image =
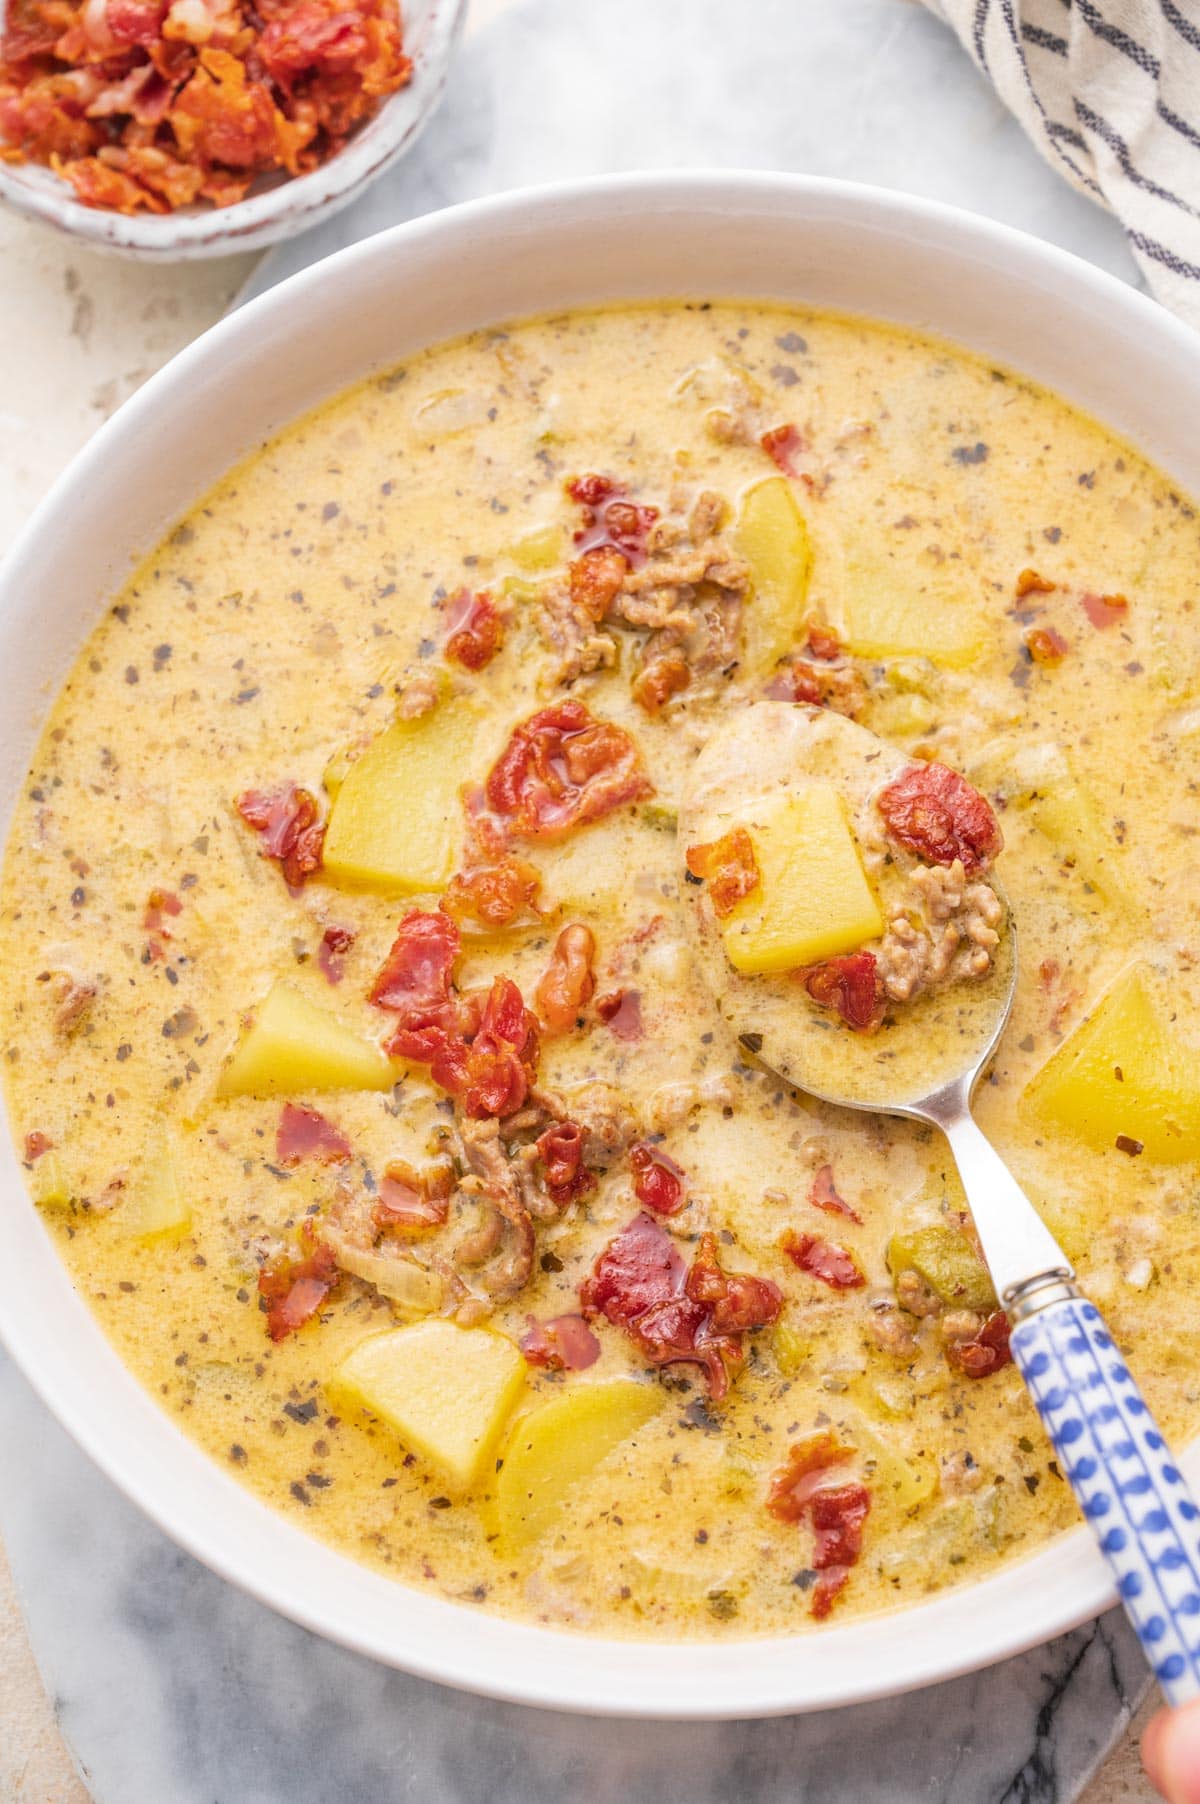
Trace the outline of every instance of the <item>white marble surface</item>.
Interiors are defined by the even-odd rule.
[[[556,1800],[765,1804],[787,1798],[846,1804],[1072,1800],[1142,1691],[1145,1671],[1131,1635],[1117,1616],[989,1673],[849,1714],[756,1725],[621,1727],[485,1704],[383,1671],[289,1626],[206,1573],[143,1521],[78,1455],[12,1369],[0,1361],[0,1520],[37,1654],[67,1734],[99,1804],[294,1804]],[[1133,280],[1119,229],[1050,173],[940,25],[896,0],[609,0],[600,8],[569,0],[491,0],[464,48],[448,102],[412,158],[351,212],[275,255],[254,279],[266,282],[365,232],[450,202],[521,184],[609,169],[716,164],[808,170],[879,182],[974,207],[1056,241]],[[0,233],[0,538],[106,407],[214,310],[240,270],[215,271],[148,295],[124,273],[99,277],[78,257],[16,237]],[[11,1790],[0,1804],[59,1804],[60,1793]],[[39,307],[39,270],[52,272],[53,289]],[[101,316],[112,356],[94,354]],[[75,339],[61,338],[63,313],[77,316]]]

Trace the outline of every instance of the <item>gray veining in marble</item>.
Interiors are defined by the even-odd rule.
[[[755,1724],[618,1726],[482,1702],[386,1671],[296,1629],[218,1580],[165,1540],[88,1465],[0,1356],[0,1517],[37,1655],[99,1804],[561,1804],[807,1804],[1067,1804],[1126,1721],[1147,1680],[1132,1633],[1117,1615],[982,1675],[852,1712]],[[444,107],[411,157],[348,212],[273,254],[254,281],[259,288],[355,238],[452,202],[529,183],[610,170],[711,165],[795,169],[878,182],[974,208],[1052,239],[1131,281],[1135,273],[1117,224],[1067,188],[1039,159],[946,30],[903,0],[521,0],[466,43]]]

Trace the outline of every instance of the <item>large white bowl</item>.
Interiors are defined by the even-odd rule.
[[[6,817],[23,780],[44,710],[105,602],[141,551],[236,458],[321,397],[436,340],[515,315],[617,298],[752,296],[816,303],[930,328],[1044,381],[1128,435],[1190,490],[1200,491],[1200,343],[1155,304],[1073,257],[986,221],[922,201],[844,183],[748,174],[629,176],[489,200],[423,219],[361,243],[294,278],[215,327],[143,387],[95,437],[34,516],[0,576],[0,657],[10,700],[0,727],[0,790]],[[1091,1617],[1113,1600],[1107,1571],[1082,1528],[997,1574],[886,1617],[839,1623],[794,1639],[662,1645],[585,1638],[506,1621],[407,1589],[333,1552],[269,1510],[190,1443],[123,1367],[71,1285],[24,1187],[7,1135],[0,1156],[0,1334],[42,1398],[93,1459],[156,1523],[210,1567],[292,1618],[348,1646],[435,1680],[527,1703],[646,1716],[745,1716],[839,1705],[929,1683],[1015,1653]],[[1200,1480],[1199,1446],[1183,1463]]]

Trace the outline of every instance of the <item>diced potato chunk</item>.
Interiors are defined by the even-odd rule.
[[[554,569],[564,561],[564,536],[560,527],[551,524],[526,535],[509,547],[507,555],[520,570],[530,573],[542,573]]]
[[[844,639],[852,653],[879,659],[921,654],[940,666],[957,667],[969,665],[979,654],[983,640],[983,613],[980,587],[969,566],[955,560],[937,561],[927,549],[926,538],[919,530],[896,529],[884,545],[862,540],[847,546],[844,559],[843,602]]]
[[[1129,896],[1118,869],[1119,854],[1111,830],[1103,820],[1094,798],[1086,788],[1069,778],[1038,794],[1030,805],[1030,812],[1038,827],[1052,843],[1063,858],[1069,860],[1079,875],[1114,904],[1124,906]]]
[[[552,1527],[574,1486],[585,1480],[608,1454],[642,1427],[663,1405],[663,1394],[658,1386],[619,1378],[574,1388],[519,1420],[505,1448],[497,1485],[495,1508],[498,1529],[505,1547],[518,1548],[537,1540]]]
[[[933,1224],[893,1235],[887,1245],[887,1264],[894,1277],[910,1269],[948,1306],[976,1311],[995,1310],[997,1302],[989,1273],[966,1234],[950,1224]]]
[[[791,652],[798,650],[804,638],[805,609],[812,564],[812,549],[807,525],[788,481],[780,475],[755,484],[743,497],[734,534],[736,549],[750,567],[752,590],[745,617],[746,661],[752,670],[767,671]]]
[[[1148,1157],[1170,1163],[1200,1158],[1200,1065],[1194,1049],[1184,1043],[1149,994],[1142,971],[1135,966],[1123,974],[1034,1078],[1025,1092],[1025,1103],[1038,1121],[1075,1136],[1100,1151],[1114,1146],[1118,1138],[1142,1147]]]
[[[397,721],[383,732],[346,771],[334,801],[324,842],[324,874],[333,884],[377,889],[394,895],[444,889],[454,869],[465,830],[459,790],[466,780],[479,718],[475,710],[445,702],[413,721]]]
[[[285,983],[277,982],[258,1009],[219,1078],[216,1092],[219,1097],[289,1095],[313,1091],[345,1089],[384,1090],[394,1083],[400,1071],[378,1047],[359,1037],[328,1012]]]
[[[187,1233],[192,1223],[192,1213],[181,1174],[179,1152],[173,1137],[167,1130],[150,1134],[141,1164],[131,1189],[122,1205],[119,1219],[122,1235],[145,1242],[178,1238]]]
[[[874,1497],[880,1502],[889,1501],[900,1513],[908,1513],[930,1498],[938,1488],[937,1462],[928,1455],[920,1459],[911,1459],[899,1451],[894,1442],[894,1436],[885,1438],[860,1417],[851,1427],[851,1435],[866,1464],[865,1476]]]
[[[749,831],[760,873],[760,883],[720,925],[727,955],[737,970],[747,974],[787,971],[848,951],[883,933],[883,920],[863,868],[841,797],[832,785],[815,783],[796,792],[767,799],[744,824]]]
[[[440,1478],[456,1491],[466,1491],[478,1480],[524,1384],[525,1362],[514,1342],[488,1329],[462,1329],[445,1320],[436,1318],[366,1338],[345,1359],[330,1381],[329,1390],[387,1423],[409,1450],[435,1468]]]

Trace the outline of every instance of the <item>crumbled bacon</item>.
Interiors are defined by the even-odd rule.
[[[853,720],[859,717],[866,699],[866,683],[859,667],[846,656],[841,641],[832,629],[819,622],[810,627],[805,650],[776,670],[764,690],[767,697],[806,705],[830,708]]]
[[[281,1253],[259,1271],[258,1288],[260,1298],[266,1306],[267,1328],[271,1341],[280,1341],[312,1319],[325,1301],[339,1276],[333,1249],[326,1243],[317,1241],[309,1234],[299,1259]]]
[[[595,951],[595,940],[590,928],[581,923],[573,923],[564,928],[557,937],[548,968],[539,981],[535,993],[539,1015],[546,1032],[555,1035],[564,1034],[576,1026],[582,1011],[594,993],[595,985],[592,963]]]
[[[486,926],[496,928],[509,926],[524,914],[536,915],[541,883],[540,873],[532,865],[503,853],[494,862],[477,866],[455,875],[441,900],[440,908],[457,919],[471,918]]]
[[[160,961],[166,957],[164,942],[173,938],[164,917],[176,918],[182,910],[182,903],[178,895],[158,888],[151,891],[143,917],[143,927],[149,936],[148,949],[151,960]]]
[[[991,1313],[976,1334],[971,1339],[950,1342],[947,1347],[947,1359],[968,1377],[976,1379],[988,1376],[1011,1362],[1009,1319],[1002,1309]]]
[[[0,45],[0,158],[48,163],[72,185],[84,204],[132,213],[142,209],[160,213],[201,200],[224,206],[242,198],[256,176],[282,170],[294,175],[317,167],[410,76],[395,0],[257,0],[135,0],[15,0]]]
[[[613,547],[631,564],[640,563],[645,554],[646,537],[659,515],[657,507],[636,505],[627,499],[624,487],[611,478],[591,473],[568,481],[567,493],[581,506],[582,526],[573,537],[585,554],[597,547]]]
[[[26,1134],[24,1144],[24,1157],[26,1162],[31,1164],[53,1148],[54,1142],[47,1134],[40,1130],[32,1130]]]
[[[1099,630],[1106,630],[1126,620],[1130,603],[1123,594],[1099,595],[1085,592],[1081,597],[1081,604],[1091,625]]]
[[[714,842],[688,847],[686,851],[686,867],[693,877],[706,881],[714,912],[721,919],[727,918],[738,903],[759,887],[761,876],[750,835],[744,827],[737,826]]]
[[[678,1165],[658,1148],[643,1141],[631,1145],[629,1157],[634,1174],[634,1192],[639,1202],[659,1216],[673,1216],[683,1207],[685,1199],[683,1173]]]
[[[445,646],[445,656],[474,672],[484,669],[503,644],[504,634],[503,620],[491,595],[485,591],[476,593],[463,588],[446,603],[449,631]]]
[[[341,981],[344,974],[342,955],[350,949],[357,937],[354,930],[331,924],[324,931],[317,953],[317,965],[330,984],[335,985]]]
[[[565,1315],[539,1323],[530,1315],[528,1332],[520,1339],[519,1346],[528,1364],[545,1369],[580,1371],[589,1368],[600,1356],[601,1344],[582,1317],[577,1315]]]
[[[836,1290],[856,1289],[863,1286],[866,1280],[850,1252],[838,1244],[808,1233],[796,1233],[788,1231],[781,1242],[783,1251],[798,1268]]]
[[[960,859],[968,876],[987,870],[1003,845],[1003,838],[994,813],[986,798],[957,772],[939,762],[915,763],[879,793],[877,804],[891,838],[929,863],[948,866]]]
[[[595,1186],[595,1174],[583,1164],[585,1130],[577,1123],[568,1119],[553,1124],[540,1135],[535,1144],[542,1163],[545,1187],[550,1199],[557,1207],[564,1208]]]
[[[861,1225],[862,1218],[854,1208],[841,1197],[835,1186],[832,1164],[826,1163],[817,1168],[809,1193],[809,1203],[826,1212],[839,1215]]]
[[[761,435],[760,442],[762,448],[776,465],[783,475],[796,480],[802,475],[795,460],[807,448],[804,438],[794,424],[788,423],[766,431]]]
[[[619,591],[631,564],[625,554],[612,545],[597,545],[586,551],[569,565],[568,577],[571,602],[596,624],[602,622]]]
[[[1030,629],[1024,636],[1024,643],[1033,661],[1042,664],[1055,664],[1061,661],[1069,649],[1069,642],[1054,626],[1043,626]]]
[[[1044,578],[1036,570],[1027,567],[1020,572],[1017,578],[1015,589],[1016,597],[1022,598],[1031,593],[1045,594],[1053,592],[1056,587],[1055,583]]]
[[[633,738],[615,723],[595,720],[579,701],[565,700],[547,707],[516,727],[486,781],[487,802],[513,833],[523,837],[552,839],[575,827],[600,819],[622,805],[654,794]]]
[[[883,1010],[875,955],[867,950],[838,956],[802,970],[799,975],[813,1001],[838,1013],[851,1028],[863,1032],[873,1031],[882,1020]]]
[[[596,998],[595,1008],[597,1016],[617,1038],[626,1041],[635,1041],[642,1038],[644,1031],[641,1008],[641,993],[637,989],[621,988]]]
[[[372,1212],[376,1228],[406,1233],[421,1232],[444,1224],[448,1218],[450,1197],[454,1186],[453,1168],[448,1164],[433,1166],[419,1173],[402,1161],[396,1160],[385,1166]]]
[[[832,1468],[845,1464],[853,1457],[853,1450],[841,1444],[830,1431],[819,1431],[792,1443],[785,1464],[772,1475],[766,1507],[778,1520],[795,1524],[808,1516],[814,1535],[813,1569],[820,1575],[810,1604],[811,1615],[819,1619],[826,1617],[861,1553],[863,1528],[870,1509],[870,1494],[860,1482],[833,1484],[827,1478]]]
[[[719,1400],[727,1392],[730,1370],[744,1358],[742,1336],[777,1319],[782,1295],[773,1283],[748,1274],[727,1274],[718,1263],[715,1236],[704,1234],[690,1271],[669,1236],[649,1214],[641,1213],[604,1249],[579,1294],[586,1315],[601,1315],[626,1331],[655,1366],[684,1363],[701,1366],[711,1397]]]
[[[682,651],[671,650],[652,657],[643,665],[632,685],[633,700],[646,712],[652,715],[657,714],[671,697],[689,688],[691,680],[691,668]]]
[[[325,827],[319,820],[319,809],[315,797],[307,790],[289,782],[270,790],[245,792],[236,800],[237,811],[245,822],[259,834],[262,856],[278,861],[285,880],[291,889],[299,889],[308,876],[321,868]]]
[[[413,910],[402,918],[395,940],[368,996],[371,1003],[399,1017],[387,1049],[395,1056],[428,1061],[447,1035],[459,1035],[464,1025],[461,1004],[452,991],[451,976],[462,945],[457,925],[446,914]]]
[[[307,1159],[314,1159],[326,1164],[346,1162],[351,1156],[351,1146],[342,1131],[318,1111],[287,1102],[283,1105],[276,1133],[276,1157],[280,1165],[295,1166]]]
[[[809,655],[818,660],[829,662],[835,661],[842,656],[844,650],[841,639],[835,630],[822,622],[813,622],[809,627],[807,646]]]

